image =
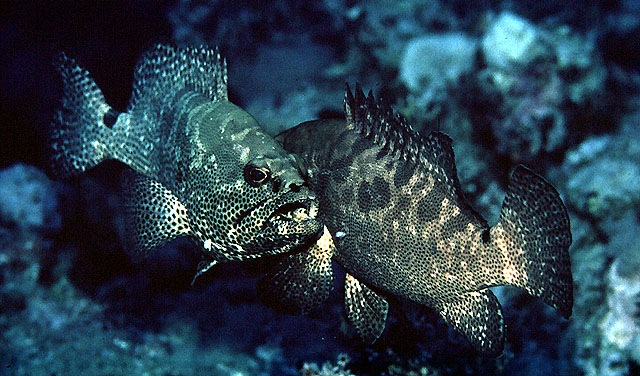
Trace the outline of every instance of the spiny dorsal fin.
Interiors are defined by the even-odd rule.
[[[448,188],[455,197],[462,197],[462,192],[457,173],[451,139],[445,134],[438,132],[433,132],[426,137],[413,130],[404,117],[398,113],[394,114],[390,106],[384,104],[380,101],[376,102],[371,91],[366,98],[360,86],[357,82],[354,95],[347,84],[344,101],[347,123],[366,137],[372,138],[374,142],[388,149],[393,153],[399,153],[401,159],[414,163],[424,171],[433,174]]]
[[[180,90],[185,88],[205,95],[213,101],[227,100],[227,74],[226,61],[221,57],[217,48],[198,47],[178,48],[166,45],[159,44],[143,55],[134,72],[134,79],[133,94],[130,106],[131,110],[147,93],[154,94]]]

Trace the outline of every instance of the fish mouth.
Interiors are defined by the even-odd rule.
[[[317,218],[319,202],[311,191],[289,192],[275,198],[264,201],[235,228],[256,229],[248,234],[246,241],[241,243],[245,258],[281,254],[295,250],[308,243],[319,235],[323,227],[321,221]]]
[[[290,191],[262,205],[263,213],[270,213],[262,224],[261,231],[262,236],[271,238],[275,242],[283,242],[287,243],[300,241],[304,238],[307,238],[320,231],[321,226],[318,218],[318,211],[319,203],[317,197],[306,188],[296,192]]]
[[[291,192],[282,196],[276,198],[263,200],[256,206],[240,214],[234,222],[234,227],[238,227],[256,217],[266,218],[262,223],[260,227],[261,232],[270,227],[289,224],[295,224],[303,222],[307,220],[315,220],[318,213],[318,201],[316,197],[308,194],[304,195],[296,194]]]
[[[314,193],[304,188],[296,192],[290,191],[262,202],[249,214],[245,216],[236,228],[255,228],[255,230],[247,241],[242,244],[243,249],[253,257],[270,254],[271,255],[287,252],[307,243],[321,232],[323,226],[318,216],[319,201]]]
[[[265,226],[277,226],[300,223],[306,220],[315,220],[317,216],[317,200],[310,198],[305,200],[301,200],[294,202],[289,202],[278,207],[266,221]]]

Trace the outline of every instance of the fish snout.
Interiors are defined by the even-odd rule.
[[[277,176],[272,179],[273,187],[273,192],[292,192],[296,193],[300,191],[305,184],[305,181],[296,173],[289,171],[287,171]]]
[[[304,184],[304,182],[300,180],[298,181],[291,181],[283,180],[278,177],[272,178],[273,185],[273,191],[277,193],[281,191],[284,192],[299,192]]]

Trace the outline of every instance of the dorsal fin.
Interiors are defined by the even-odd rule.
[[[159,44],[143,55],[135,70],[134,75],[133,95],[131,100],[130,109],[133,109],[138,102],[147,95],[155,95],[172,91],[176,92],[182,89],[187,89],[195,91],[209,97],[212,101],[227,100],[227,76],[226,61],[221,57],[217,48],[198,47],[176,48],[167,45]]]
[[[403,116],[398,113],[394,114],[390,106],[384,104],[380,101],[376,102],[371,91],[366,98],[360,86],[357,82],[354,95],[347,84],[344,101],[347,123],[366,137],[372,138],[374,142],[381,145],[392,153],[399,153],[400,158],[413,163],[419,168],[426,172],[433,174],[448,188],[455,197],[462,197],[462,190],[458,179],[451,139],[443,133],[434,131],[427,136],[422,135],[412,129]]]

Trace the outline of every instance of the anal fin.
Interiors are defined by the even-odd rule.
[[[127,230],[130,236],[131,245],[139,255],[143,256],[153,249],[162,245],[171,240],[181,236],[191,234],[186,208],[173,193],[158,182],[148,177],[127,170],[123,175],[125,200],[125,206],[127,213]]]
[[[497,356],[502,352],[504,345],[505,338],[503,318],[501,306],[494,294],[490,290],[486,290],[469,292],[456,296],[453,300],[439,303],[436,308],[447,323],[456,330],[466,336],[473,346],[479,351],[488,356]]]
[[[331,260],[334,250],[334,245],[330,233],[325,227],[323,235],[310,248],[294,254],[284,256],[273,271],[258,281],[257,292],[260,299],[267,305],[278,311],[294,314],[304,314],[318,306],[327,299],[333,287],[333,272],[331,266]]]
[[[348,319],[351,324],[356,330],[364,342],[369,344],[375,342],[384,330],[388,311],[388,303],[386,299],[359,281],[354,277],[347,273],[345,284],[345,304]]]

